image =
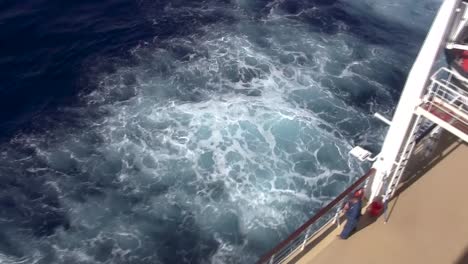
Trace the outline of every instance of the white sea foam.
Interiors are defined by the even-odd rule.
[[[408,67],[409,57],[390,46],[370,42],[358,34],[349,31],[346,21],[336,19],[336,32],[326,34],[302,20],[308,9],[288,13],[281,9],[285,1],[277,1],[259,8],[263,12],[259,19],[250,19],[249,9],[254,9],[252,1],[237,1],[233,9],[225,12],[235,16],[234,23],[206,23],[192,34],[163,39],[156,38],[153,43],[143,43],[131,51],[132,65],[112,63],[113,71],[102,71],[100,65],[90,65],[86,73],[99,85],[96,90],[82,95],[84,107],[62,110],[66,113],[81,113],[86,130],[60,127],[46,135],[20,135],[12,143],[34,149],[35,158],[20,159],[29,174],[46,178],[47,190],[57,195],[70,221],[70,229],[57,229],[53,236],[31,242],[36,251],[41,253],[37,259],[65,263],[250,263],[306,220],[327,201],[343,190],[353,179],[364,172],[365,167],[347,154],[356,143],[376,147],[386,128],[372,118],[373,112],[391,113],[395,100],[394,75],[393,70]],[[218,9],[201,5],[193,9],[167,5],[164,9],[167,14],[206,17]],[[372,3],[361,1],[353,12]],[[18,242],[22,248],[27,248],[27,242]],[[152,17],[156,28],[160,19]]]

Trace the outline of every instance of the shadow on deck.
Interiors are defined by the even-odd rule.
[[[304,251],[288,263],[358,263],[362,264],[367,263],[443,263],[468,264],[468,210],[466,210],[466,191],[468,184],[468,146],[448,133],[444,133],[438,142],[432,142],[430,138],[415,150],[415,154],[409,164],[405,177],[389,207],[389,221],[385,225],[382,217],[376,219],[365,215],[360,224],[359,230],[347,240],[339,240],[334,237],[341,231],[332,227],[311,243],[307,245]],[[432,145],[432,149],[427,148]]]

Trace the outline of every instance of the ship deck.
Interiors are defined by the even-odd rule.
[[[419,263],[434,264],[447,263],[468,264],[468,212],[467,208],[468,178],[468,146],[461,141],[449,136],[439,142],[431,157],[423,156],[424,148],[420,154],[420,158],[415,158],[408,170],[409,177],[401,186],[389,206],[389,217],[388,222],[384,223],[383,216],[377,219],[371,219],[365,215],[361,221],[359,230],[347,240],[341,240],[336,237],[340,229],[334,231],[307,252],[297,257],[289,263],[308,264],[351,263],[370,264]]]

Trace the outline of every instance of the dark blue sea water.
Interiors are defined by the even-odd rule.
[[[386,128],[371,116],[377,111],[391,116],[408,71],[440,2],[436,0],[395,1],[361,0],[204,0],[128,0],[80,1],[32,0],[16,1],[2,0],[0,4],[0,220],[0,263],[251,263],[295,229],[363,172],[367,165],[358,163],[346,153],[357,144],[377,151]]]

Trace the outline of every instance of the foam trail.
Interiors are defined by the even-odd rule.
[[[384,30],[393,27],[365,26],[362,17],[378,17],[377,13],[363,13],[361,7],[372,2],[316,1],[242,1],[223,3],[149,3],[138,1],[156,28],[173,25],[175,32],[134,47],[125,61],[100,59],[87,64],[86,75],[98,87],[90,92],[81,94],[81,105],[60,109],[73,123],[58,123],[48,132],[19,135],[3,146],[1,171],[5,182],[11,182],[5,193],[17,193],[1,202],[13,208],[1,214],[1,235],[5,237],[0,260],[6,263],[252,263],[263,253],[285,237],[365,171],[367,165],[360,164],[346,153],[357,143],[376,150],[386,128],[371,116],[376,111],[390,115],[398,96],[398,90],[411,59],[411,51],[401,52],[400,47],[414,48],[420,40],[396,41]],[[432,15],[416,14],[423,21]],[[378,21],[383,25],[388,20],[384,17]],[[402,32],[414,30],[407,26]]]

